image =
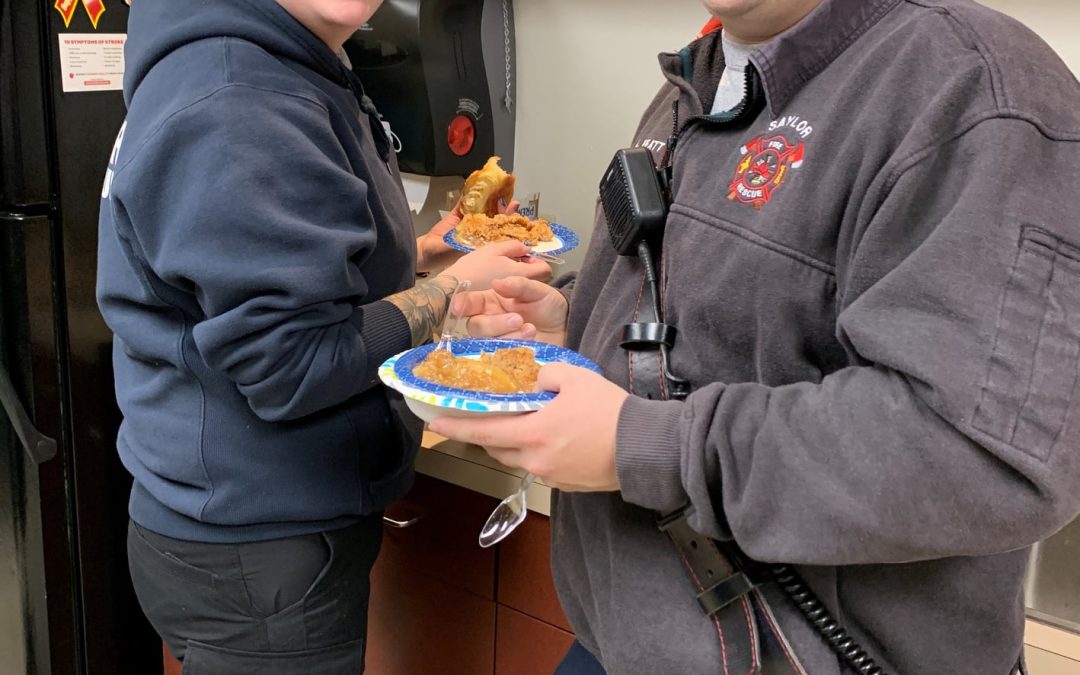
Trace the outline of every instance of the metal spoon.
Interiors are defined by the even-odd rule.
[[[527,515],[526,494],[528,489],[535,480],[535,476],[530,473],[524,476],[516,493],[503,500],[494,510],[481,530],[478,540],[481,547],[485,548],[495,545],[506,537],[524,521]]]

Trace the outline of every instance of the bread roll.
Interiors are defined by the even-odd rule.
[[[463,214],[481,214],[492,216],[500,213],[499,201],[509,204],[513,197],[515,177],[502,169],[498,163],[501,157],[493,156],[486,163],[482,169],[473,172],[465,182],[461,204]]]

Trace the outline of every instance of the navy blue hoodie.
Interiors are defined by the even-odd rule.
[[[381,298],[410,287],[415,277],[415,240],[395,164],[376,114],[357,80],[327,47],[272,0],[218,0],[190,3],[136,2],[130,15],[124,92],[129,111],[111,159],[102,196],[99,239],[98,303],[114,335],[116,393],[124,418],[117,442],[122,461],[135,478],[129,513],[143,527],[175,538],[212,542],[268,539],[344,526],[400,497],[409,486],[420,428],[398,400],[377,384],[376,368],[385,358],[410,347],[410,330],[401,312]]]

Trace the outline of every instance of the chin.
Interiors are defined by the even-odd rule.
[[[769,0],[702,0],[705,7],[709,12],[718,18],[722,19],[726,17],[740,16],[766,3]]]
[[[382,0],[324,0],[322,15],[325,20],[336,25],[349,27],[355,29],[366,23],[382,4]]]

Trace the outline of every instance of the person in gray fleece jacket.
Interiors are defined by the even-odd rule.
[[[791,565],[880,671],[908,675],[1007,675],[1021,669],[1024,620],[1023,584],[1031,545],[1068,524],[1080,511],[1080,85],[1049,47],[1017,22],[968,0],[706,0],[725,28],[659,59],[666,82],[644,116],[633,142],[673,166],[673,187],[660,264],[664,319],[679,331],[671,356],[673,372],[691,381],[692,393],[683,401],[642,397],[638,359],[620,347],[621,328],[644,312],[648,296],[642,263],[614,252],[600,212],[584,269],[565,293],[522,279],[505,280],[463,302],[472,334],[522,336],[563,343],[598,361],[606,377],[560,364],[543,368],[539,386],[560,392],[546,409],[522,418],[438,419],[433,431],[484,446],[506,465],[525,468],[560,488],[553,505],[553,567],[560,598],[580,642],[610,675],[792,672],[825,675],[852,672],[774,583],[764,583],[738,599],[754,618],[751,630],[727,632],[694,601],[698,590],[656,517],[690,504],[689,525],[706,540],[734,543],[752,560]],[[724,52],[745,54],[742,96],[716,111],[713,99],[730,95]]]

